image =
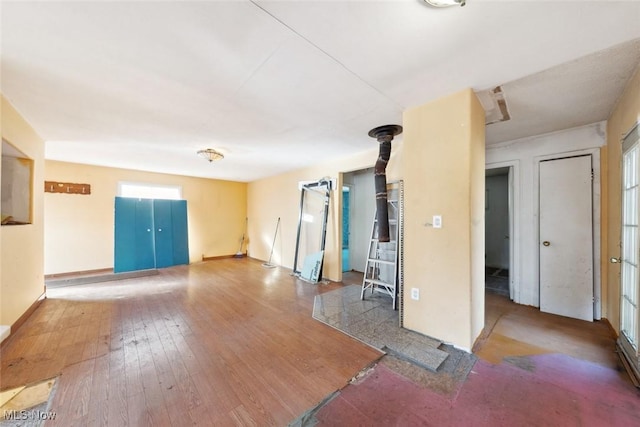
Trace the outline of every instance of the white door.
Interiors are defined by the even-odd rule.
[[[593,321],[593,263],[592,172],[591,155],[540,162],[539,176],[540,180],[540,305],[541,311],[589,321]]]

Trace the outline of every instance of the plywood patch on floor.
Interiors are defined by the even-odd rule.
[[[591,322],[540,312],[539,308],[515,304],[505,297],[487,292],[485,296],[486,300],[485,329],[474,347],[474,353],[482,359],[494,364],[500,363],[504,358],[551,353],[560,353],[597,363],[616,369],[618,364],[615,348],[615,338],[606,322]]]
[[[23,386],[11,389],[0,392],[0,408],[3,408],[5,404],[15,397],[18,394],[26,387]]]
[[[551,351],[509,337],[498,333],[494,331],[479,350],[475,354],[480,358],[494,364],[498,364],[502,362],[505,357],[533,355],[549,353]]]
[[[2,392],[0,399],[1,404],[0,409],[0,425],[13,425],[12,422],[17,421],[41,421],[41,415],[31,416],[30,412],[41,414],[45,412],[51,397],[57,380],[53,378],[31,385],[18,387],[13,389]],[[27,423],[22,425],[31,425]]]

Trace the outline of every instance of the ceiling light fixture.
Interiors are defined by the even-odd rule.
[[[432,6],[437,7],[463,6],[466,4],[466,0],[424,0],[426,3]]]
[[[213,149],[209,148],[208,149],[200,150],[196,153],[200,156],[211,162],[223,159],[224,155],[221,153]]]

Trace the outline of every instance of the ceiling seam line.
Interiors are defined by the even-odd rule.
[[[282,45],[281,45],[271,52],[267,58],[254,69],[251,73],[242,83],[236,90],[235,93],[238,94],[244,87],[248,82],[252,80],[255,75],[264,67],[266,63],[268,63],[275,54],[281,49]]]
[[[249,2],[279,23],[293,33],[305,41],[326,56],[332,60],[350,74],[382,96],[393,103],[397,107],[404,111],[405,108],[392,98],[364,79],[326,51],[314,43],[306,37],[269,11],[262,6],[258,4],[256,0],[249,0]]]

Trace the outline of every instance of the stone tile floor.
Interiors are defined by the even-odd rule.
[[[391,297],[381,294],[367,292],[364,300],[360,300],[361,286],[357,285],[351,285],[322,294],[315,297],[313,313],[314,318],[376,348],[410,361],[435,372],[448,357],[448,353],[439,349],[443,342],[424,335],[399,327],[398,311],[391,309]]]

